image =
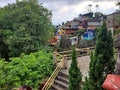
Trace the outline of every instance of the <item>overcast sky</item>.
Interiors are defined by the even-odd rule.
[[[69,21],[76,17],[80,14],[83,14],[88,12],[88,5],[91,4],[92,6],[91,10],[92,9],[93,12],[97,11],[101,12],[105,14],[109,14],[113,12],[115,12],[116,8],[117,10],[118,8],[115,4],[117,0],[38,0],[42,3],[44,4],[42,5],[50,10],[52,10],[52,15],[53,13],[52,20],[53,24],[56,25],[59,23],[60,23],[64,22]],[[12,3],[16,1],[17,0],[0,0],[0,7],[2,7],[8,4],[8,3]],[[99,7],[97,8],[94,7],[97,5],[99,5]]]

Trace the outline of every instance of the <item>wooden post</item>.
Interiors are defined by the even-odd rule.
[[[57,53],[55,50],[53,53],[53,64],[55,65],[57,62],[56,58],[57,59],[56,53],[57,55]]]
[[[66,69],[67,69],[67,55],[64,55],[64,64],[63,68]]]
[[[91,52],[89,47],[88,50],[89,53],[88,54],[92,53]]]
[[[87,48],[87,54],[90,54],[90,50],[91,49]]]

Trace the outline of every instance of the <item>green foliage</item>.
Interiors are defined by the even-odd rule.
[[[94,54],[91,55],[91,60],[89,70],[90,68],[89,77],[89,90],[102,90],[101,84],[102,85],[107,74],[110,74],[114,72],[115,61],[114,58],[113,42],[113,39],[111,33],[108,31],[107,30],[106,24],[105,21],[104,21],[102,26],[98,33],[96,44],[95,50]],[[88,85],[87,86],[88,88]]]
[[[80,90],[81,87],[80,87],[82,80],[82,75],[78,67],[77,66],[76,53],[75,48],[74,46],[72,53],[72,61],[71,66],[69,70],[69,90]]]
[[[81,29],[77,31],[76,31],[74,35],[76,35],[80,37],[86,30],[85,29]]]
[[[100,29],[101,28],[96,28],[95,31],[95,38],[94,38],[96,41],[98,33]]]
[[[0,53],[0,58],[5,58],[6,61],[9,61],[9,51],[8,47],[3,40],[3,38],[4,37],[0,36],[0,51],[1,55]]]
[[[84,85],[82,89],[83,90],[89,90],[89,81],[87,77],[86,76]]]
[[[51,35],[53,31],[53,27],[51,23],[51,15],[52,17],[51,11],[50,11],[45,8],[40,4],[39,5],[38,0],[23,0],[21,1],[17,1],[16,3],[10,4],[2,8],[0,8],[0,33],[1,31],[0,36],[4,37],[3,38],[4,43],[8,46],[8,48],[10,51],[9,56],[18,56],[22,53],[28,54],[32,52],[38,51],[40,49],[41,45],[46,45],[48,41],[48,39]]]
[[[71,44],[70,39],[65,36],[62,36],[60,42],[60,47],[61,49],[65,49],[70,48]]]
[[[44,50],[40,50],[42,51],[39,51],[35,53],[31,53],[30,55],[25,55],[23,52],[20,57],[12,58],[11,57],[12,61],[10,62],[9,63],[2,60],[0,60],[0,89],[5,90],[10,90],[15,87],[18,87],[22,85],[28,85],[30,86],[35,90],[38,86],[42,80],[43,79],[49,76],[50,76],[53,71],[53,67],[52,54],[50,53],[48,53]]]

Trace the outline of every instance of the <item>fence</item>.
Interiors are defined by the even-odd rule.
[[[63,57],[58,64],[56,68],[46,83],[42,89],[43,90],[49,90],[50,88],[53,84],[55,79],[59,72],[62,68],[67,68],[67,60],[70,59],[71,59],[71,54],[70,54],[72,50],[68,50],[70,51],[58,52],[60,53],[54,52],[53,57],[53,61],[54,59],[53,63],[56,64],[57,64],[57,59],[56,61],[57,56],[62,56]],[[91,49],[94,49],[94,47],[89,47],[91,48],[87,48],[77,49],[76,47],[77,57],[82,56],[88,55],[89,54]]]
[[[59,63],[54,71],[46,83],[42,89],[43,90],[48,90],[51,86],[53,84],[54,80],[63,66],[64,64],[64,56]]]

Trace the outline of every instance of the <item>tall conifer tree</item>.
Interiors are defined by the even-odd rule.
[[[73,47],[72,56],[72,61],[71,66],[69,70],[69,90],[80,90],[80,86],[82,81],[82,75],[78,67],[77,66],[76,54],[75,47]]]
[[[114,68],[115,64],[114,57],[113,40],[111,33],[108,31],[107,30],[106,24],[104,20],[103,23],[100,30],[99,30],[96,43],[95,52],[91,57],[91,60],[89,70],[90,68],[89,77],[89,89],[87,90],[102,90],[102,87],[101,86],[104,81],[105,78],[107,74],[110,74],[114,72]]]

